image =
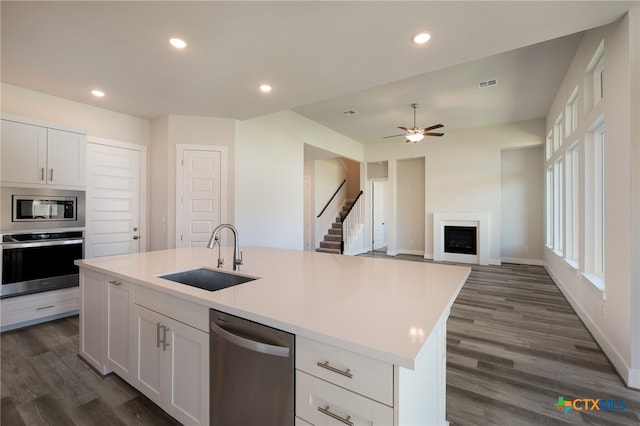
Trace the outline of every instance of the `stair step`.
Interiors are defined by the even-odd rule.
[[[335,229],[341,229],[342,227],[342,222],[335,222],[333,223],[332,224],[332,228]]]
[[[335,241],[340,242],[341,240],[341,235],[339,234],[325,234],[324,239],[324,241]]]
[[[331,241],[321,241],[320,244],[320,248],[326,248],[337,249],[339,250],[341,246],[341,242]]]
[[[335,235],[341,235],[341,231],[343,230],[336,228],[332,228],[328,229],[328,234]]]
[[[317,251],[315,252],[329,253],[336,254],[340,254],[340,250],[338,249],[337,249],[319,248],[315,250]]]

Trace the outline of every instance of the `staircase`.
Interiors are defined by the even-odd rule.
[[[340,217],[345,215],[352,203],[351,201],[347,201],[343,207],[339,215],[328,230],[328,233],[324,235],[324,239],[320,243],[320,247],[315,250],[318,252],[323,252],[328,253],[341,254],[342,223]]]

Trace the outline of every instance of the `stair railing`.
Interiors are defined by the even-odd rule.
[[[341,236],[341,254],[344,254],[345,245],[348,247],[355,237],[359,227],[364,223],[362,203],[358,202],[363,194],[363,191],[361,190],[345,214],[341,218],[342,225]]]
[[[317,217],[315,221],[315,248],[319,247],[320,242],[325,232],[337,218],[346,198],[346,178],[338,187]]]
[[[345,185],[346,181],[346,179],[342,181],[342,182],[328,201],[322,210],[317,216],[317,218],[320,218],[327,209],[332,202],[336,197],[340,191],[343,186]]]

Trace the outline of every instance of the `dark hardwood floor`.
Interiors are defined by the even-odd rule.
[[[452,426],[479,425],[640,425],[640,392],[626,389],[593,339],[543,268],[538,266],[504,265],[499,267],[473,266],[471,275],[454,304],[448,324],[447,385],[447,418]],[[78,316],[1,334],[1,425],[169,425],[177,423],[141,394],[113,374],[102,378],[77,357],[78,341]],[[621,408],[620,401],[624,400],[625,410],[570,410],[565,414],[554,407],[559,396],[569,401],[577,399],[614,400],[616,408]],[[421,257],[401,255],[395,259],[424,261]],[[368,255],[385,256],[377,252]]]

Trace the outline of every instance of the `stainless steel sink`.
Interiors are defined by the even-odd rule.
[[[229,273],[205,268],[195,269],[158,276],[158,277],[183,284],[211,291],[221,290],[222,289],[255,280],[258,278]]]

